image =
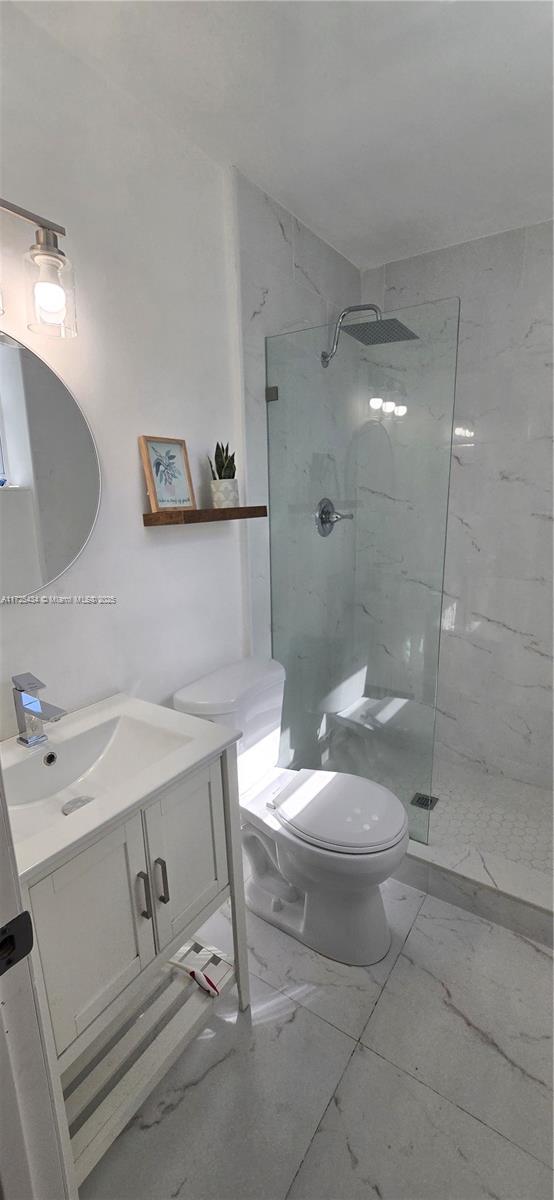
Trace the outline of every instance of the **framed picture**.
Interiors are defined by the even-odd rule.
[[[148,496],[152,512],[158,512],[169,509],[195,509],[196,505],[186,445],[184,440],[172,438],[148,436],[144,435],[138,438],[141,458],[146,480]]]

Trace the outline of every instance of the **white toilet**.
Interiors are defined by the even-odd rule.
[[[283,769],[274,765],[278,757],[285,672],[277,661],[248,658],[211,673],[178,691],[174,697],[174,708],[243,731],[238,746],[238,770],[243,844],[253,871],[246,885],[246,903],[254,913],[331,959],[350,964],[369,965],[385,957],[391,938],[379,885],[398,868],[408,846],[408,823],[404,806],[393,793],[378,784],[356,776],[323,771]]]

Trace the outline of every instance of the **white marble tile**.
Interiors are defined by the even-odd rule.
[[[292,281],[293,267],[293,256],[292,217],[285,209],[239,172],[235,170],[235,181],[240,249],[253,258],[266,263],[268,267],[275,268],[282,272],[288,279]]]
[[[291,1200],[445,1200],[529,1200],[550,1200],[553,1179],[549,1169],[452,1103],[370,1051],[359,1045],[318,1128],[289,1194]]]
[[[429,896],[425,901],[362,1038],[364,1043],[545,1163],[551,1160],[552,1110],[552,956],[543,947]]]
[[[297,1168],[354,1047],[353,1041],[267,985],[253,978],[252,1021],[247,1014],[237,1014],[236,999],[232,993],[220,1001],[209,1024],[183,1054],[80,1188],[80,1200],[174,1200],[192,1197],[196,1200],[284,1200]]]
[[[383,887],[384,902],[391,925],[393,940],[388,954],[381,962],[367,968],[347,966],[322,956],[253,914],[247,912],[248,943],[251,972],[272,986],[281,990],[292,999],[354,1038],[359,1037],[378,998],[424,899],[423,893],[390,879]],[[230,951],[232,946],[229,905],[225,905],[203,928],[200,935],[223,950]]]
[[[427,865],[427,890],[429,894],[441,900],[466,910],[488,921],[493,922],[524,937],[537,941],[547,947],[553,947],[553,924],[552,911],[535,905],[520,897],[501,892],[487,884],[482,883],[429,861]]]
[[[361,287],[360,270],[330,246],[326,245],[318,236],[296,219],[293,219],[293,257],[295,281],[307,286],[329,303],[330,309],[329,318],[335,320],[342,308],[360,303]]]
[[[242,323],[244,358],[245,424],[246,458],[244,488],[249,503],[267,503],[267,433],[265,391],[265,338],[289,331],[326,325],[345,304],[358,302],[360,292],[360,272],[332,248],[297,222],[279,205],[236,172],[235,185],[240,247]],[[248,546],[248,569],[250,577],[251,640],[254,653],[265,655],[271,652],[271,623],[268,525],[259,522],[250,524],[246,534]],[[314,387],[321,384],[323,375],[316,373],[311,380]],[[297,266],[293,267],[293,241],[296,245]],[[322,347],[328,341],[326,329],[321,332]],[[319,349],[313,361],[318,363]]]
[[[551,781],[551,613],[552,545],[551,541],[552,443],[552,223],[529,227],[387,265],[385,272],[387,310],[456,294],[462,298],[456,394],[455,423],[475,429],[474,445],[453,445],[445,576],[445,588],[451,601],[442,637],[438,697],[439,708],[449,714],[438,718],[436,742],[461,763],[476,764],[545,788]]]
[[[266,389],[266,338],[293,329],[325,326],[327,311],[325,302],[306,286],[299,286],[269,263],[263,263],[243,250],[241,257],[241,291],[244,363],[245,427],[246,453],[246,494],[249,504],[268,504],[268,445]],[[271,653],[270,557],[269,544],[269,521],[249,522],[246,532],[250,588],[252,649],[257,655],[266,656]],[[320,335],[325,341],[326,333]]]
[[[375,267],[362,271],[361,290],[362,303],[364,301],[376,303],[379,307],[384,308],[385,270],[385,266]]]
[[[412,844],[411,852],[414,856],[458,875],[464,879],[494,889],[510,897],[517,897],[529,904],[552,912],[552,872],[536,870],[508,859],[499,853],[485,853],[454,837],[451,843]]]

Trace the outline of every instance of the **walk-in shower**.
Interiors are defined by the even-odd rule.
[[[281,751],[283,765],[341,770],[373,779],[392,789],[407,805],[412,836],[427,841],[432,790],[433,748],[459,308],[458,300],[447,300],[382,315],[377,305],[349,306],[334,325],[267,338],[272,628],[273,653],[287,672]]]

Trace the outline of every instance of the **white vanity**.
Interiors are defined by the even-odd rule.
[[[1,760],[24,899],[32,917],[35,936],[32,967],[47,1053],[53,1070],[63,1152],[71,1191],[75,1197],[79,1185],[209,1015],[214,1001],[191,980],[182,963],[205,970],[221,992],[237,981],[241,1009],[249,1003],[235,742],[238,732],[119,694],[67,716],[49,732],[48,742],[29,749],[13,738],[1,745]],[[195,941],[195,932],[229,895],[233,912],[234,962]]]

